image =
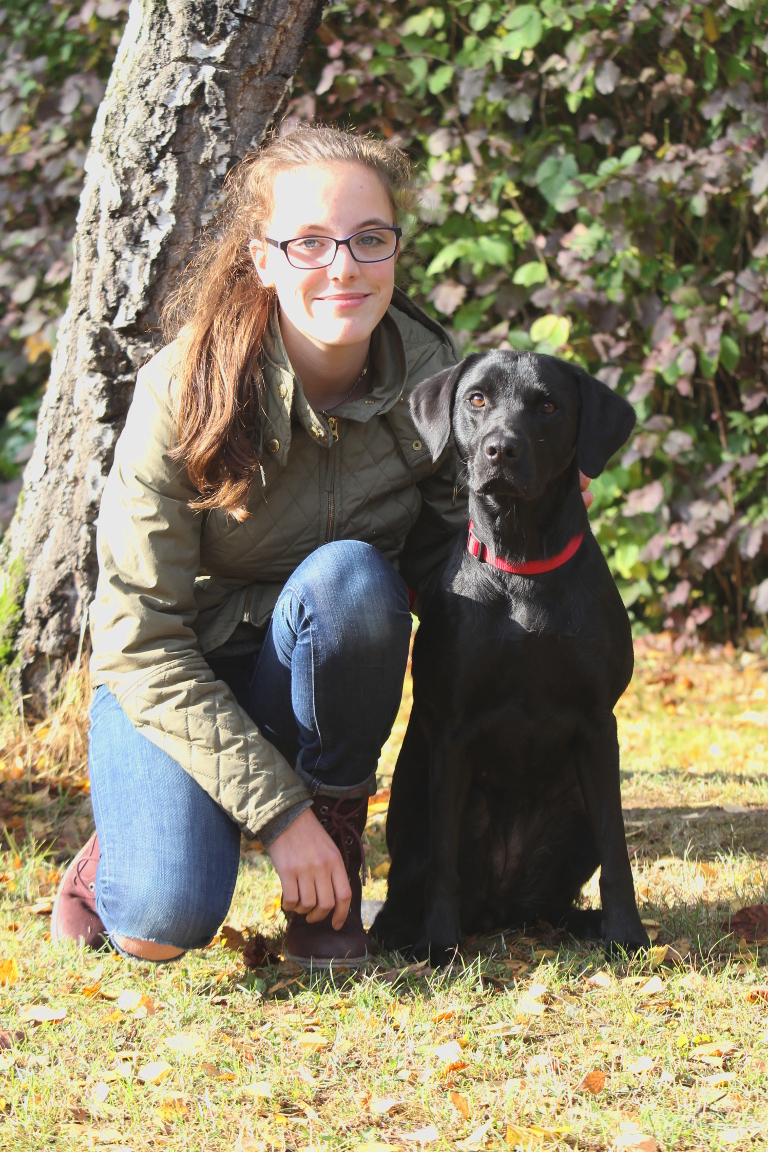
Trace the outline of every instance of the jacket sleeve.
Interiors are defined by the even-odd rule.
[[[99,575],[96,595],[90,611],[92,646],[91,674],[94,685],[105,684],[140,732],[179,763],[246,833],[252,834],[309,796],[287,761],[262,735],[223,681],[217,679],[201,654],[193,626],[197,615],[193,586],[199,570],[202,515],[188,508],[196,493],[185,468],[170,458],[172,424],[170,345],[139,372],[135,394],[103,494],[97,528]]]
[[[407,584],[423,598],[432,591],[447,560],[459,532],[466,528],[468,516],[466,494],[460,487],[455,493],[451,465],[453,447],[451,443],[434,465],[430,474],[417,485],[421,496],[421,508],[416,522],[406,538],[400,561],[400,571]],[[453,347],[442,343],[432,348],[428,357],[419,357],[409,368],[408,393],[417,383],[458,362],[458,355]]]

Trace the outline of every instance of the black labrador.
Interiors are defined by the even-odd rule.
[[[463,935],[545,920],[582,936],[601,936],[609,950],[635,950],[649,945],[636,905],[621,810],[619,755],[614,706],[632,677],[633,651],[628,616],[600,549],[592,535],[580,491],[578,471],[595,478],[633,430],[635,413],[626,401],[579,368],[552,356],[501,351],[470,358],[420,383],[411,396],[412,418],[435,459],[453,436],[456,465],[469,489],[470,531],[463,534],[424,613],[413,651],[414,706],[394,776],[387,825],[387,842],[391,860],[387,899],[370,932],[381,946],[447,962]],[[602,912],[575,908],[580,890],[599,865]]]

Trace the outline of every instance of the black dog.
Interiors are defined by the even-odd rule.
[[[629,435],[636,420],[631,405],[579,368],[547,355],[499,352],[474,357],[419,384],[410,399],[415,424],[436,459],[453,434],[456,460],[469,489],[470,535],[463,534],[424,613],[413,652],[414,707],[394,776],[386,833],[391,862],[387,900],[371,930],[380,945],[447,962],[464,934],[545,920],[579,935],[601,935],[607,947],[634,950],[650,943],[637,911],[621,808],[618,740],[613,708],[632,677],[633,653],[628,617],[599,547],[591,533],[579,486],[578,469],[595,478]],[[583,885],[600,865],[602,912],[580,911],[573,906]]]

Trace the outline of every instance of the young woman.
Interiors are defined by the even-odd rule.
[[[223,222],[206,238],[169,313],[170,342],[142,370],[102,499],[98,529],[99,581],[91,612],[93,697],[89,765],[96,831],[65,873],[54,909],[51,936],[111,945],[129,955],[163,961],[208,943],[227,914],[236,882],[241,834],[262,839],[279,875],[289,920],[285,953],[302,963],[361,962],[367,957],[361,910],[362,837],[377,761],[398,709],[411,630],[408,591],[427,592],[466,517],[445,457],[433,463],[409,416],[407,399],[415,384],[458,360],[449,336],[393,286],[401,234],[397,215],[410,201],[408,160],[395,146],[326,128],[302,127],[247,158],[229,183]]]

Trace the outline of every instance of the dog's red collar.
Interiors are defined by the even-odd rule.
[[[470,519],[467,549],[470,553],[484,563],[491,565],[500,570],[510,573],[524,575],[532,575],[545,573],[553,570],[565,564],[578,551],[583,539],[583,532],[572,538],[563,550],[551,558],[526,562],[518,564],[511,564],[504,560],[493,555],[474,533],[474,524]]]

